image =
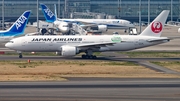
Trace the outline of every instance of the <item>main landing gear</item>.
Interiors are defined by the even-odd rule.
[[[19,53],[19,58],[23,58],[22,52],[21,51],[17,51],[18,55]]]
[[[98,58],[94,55],[87,55],[83,54],[82,57],[84,59],[95,59]]]
[[[87,50],[85,53],[87,54],[83,54],[82,57],[84,59],[94,59],[98,58],[94,55],[91,54],[93,54],[92,50]]]

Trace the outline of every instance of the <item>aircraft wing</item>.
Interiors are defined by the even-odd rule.
[[[82,44],[75,47],[84,48],[91,48],[102,47],[106,47],[106,45],[112,45],[117,43],[114,42],[105,42],[101,43],[92,43]]]
[[[98,26],[98,24],[87,24],[85,25],[80,25],[83,29],[87,29],[89,27]]]
[[[71,23],[75,23],[80,25],[83,29],[87,29],[89,27],[97,27],[99,25],[106,25],[103,23],[90,23],[82,21],[71,21]]]

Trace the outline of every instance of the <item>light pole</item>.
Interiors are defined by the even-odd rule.
[[[178,14],[179,16],[178,17],[178,21],[179,23],[180,15],[180,6],[179,7],[179,8],[178,12],[179,10]],[[179,5],[180,5],[180,1],[180,0],[179,1]]]
[[[118,0],[118,18],[120,18],[121,6],[121,0]]]
[[[141,0],[139,0],[139,24],[140,30],[139,28],[141,34]]]
[[[60,18],[60,0],[58,0],[58,11],[57,9],[58,13],[58,17]]]
[[[173,3],[172,5],[173,1],[174,0],[171,0],[171,21],[173,21],[173,16],[172,18],[173,12]]]
[[[120,16],[120,11],[119,0],[117,0],[118,2],[118,19]]]
[[[39,32],[39,0],[37,0],[37,32]]]
[[[64,7],[65,11],[65,18],[69,17],[68,16],[68,7],[69,1],[67,0],[65,0],[65,9]]]
[[[4,30],[4,0],[2,0],[2,30]]]
[[[148,0],[148,26],[150,23],[150,0]]]

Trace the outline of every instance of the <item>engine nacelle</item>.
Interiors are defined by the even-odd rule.
[[[76,47],[70,46],[62,46],[61,49],[61,55],[64,56],[73,56],[79,53],[79,51]]]
[[[99,32],[106,32],[107,30],[107,25],[97,25],[99,26],[91,27],[92,30],[97,30]]]
[[[62,22],[58,25],[58,29],[63,33],[65,33],[69,32],[69,24],[66,22]]]

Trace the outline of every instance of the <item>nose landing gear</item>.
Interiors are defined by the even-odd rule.
[[[19,52],[19,58],[22,58],[23,57],[21,52],[20,54]]]

